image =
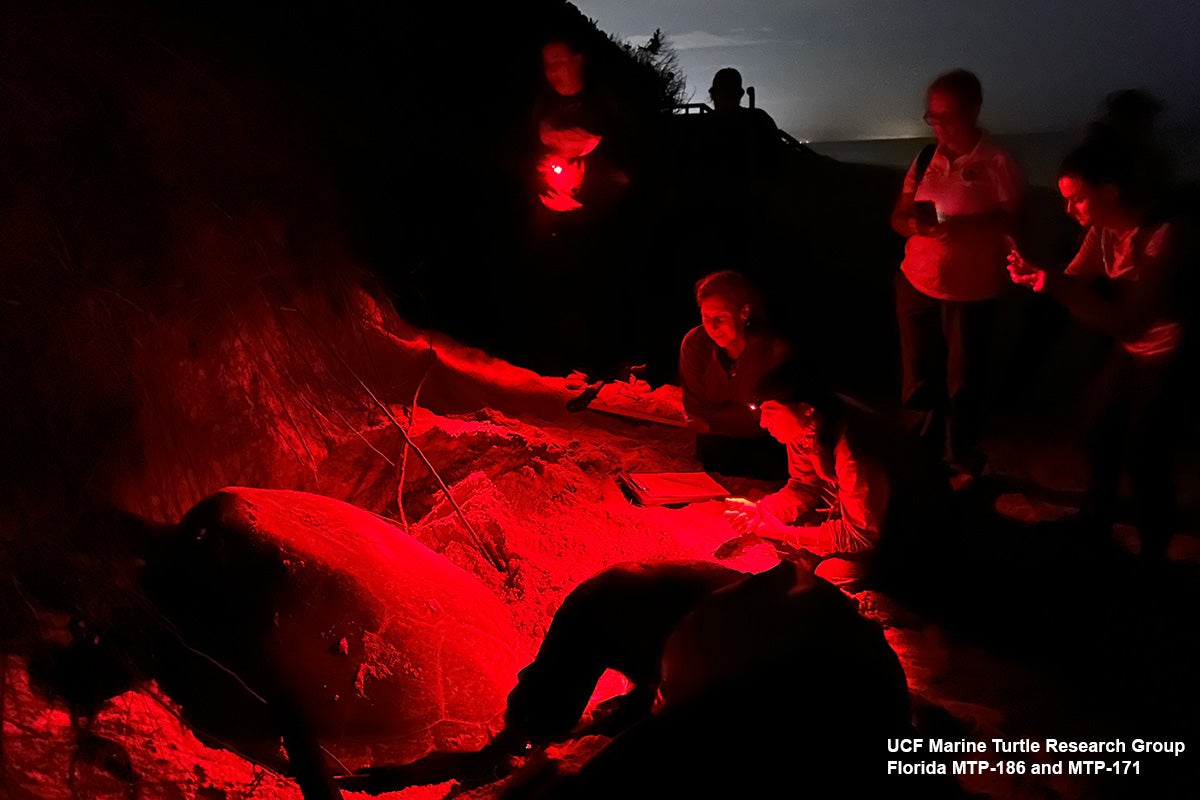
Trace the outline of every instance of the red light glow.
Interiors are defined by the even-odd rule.
[[[600,137],[573,131],[543,131],[542,141],[551,151],[542,159],[538,169],[544,185],[539,195],[542,203],[550,210],[561,212],[576,211],[583,205],[575,198],[583,184],[585,173],[585,159],[601,141]]]

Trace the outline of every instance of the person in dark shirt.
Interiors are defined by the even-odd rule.
[[[734,157],[723,161],[722,165],[727,171],[745,173],[732,177],[752,180],[763,176],[775,163],[781,144],[778,127],[770,115],[762,109],[743,106],[741,101],[745,94],[740,71],[727,66],[715,74],[709,92],[713,105],[714,113],[705,118],[708,130],[708,143],[710,147],[724,151]]]
[[[750,325],[756,304],[752,288],[740,273],[727,269],[710,274],[696,284],[695,293],[702,323],[684,337],[680,351],[679,371],[685,412],[689,419],[689,427],[696,432],[697,456],[705,469],[720,473],[775,477],[783,474],[787,462],[783,450],[759,425],[758,412],[751,407],[760,380],[786,357],[787,348],[782,340]]]
[[[586,54],[574,41],[562,37],[549,39],[541,49],[543,84],[533,104],[529,145],[532,211],[528,257],[523,269],[516,270],[504,281],[505,306],[525,309],[502,323],[513,328],[513,359],[545,374],[563,374],[580,369],[595,377],[611,374],[622,363],[635,360],[637,326],[620,278],[628,257],[630,154],[636,134],[633,114],[590,67]],[[621,324],[611,324],[615,308]],[[596,334],[605,325],[609,336]]]
[[[544,207],[553,212],[576,212],[595,206],[594,211],[599,211],[616,200],[630,180],[622,159],[629,122],[616,99],[600,82],[588,79],[584,54],[568,40],[551,40],[542,47],[542,60],[546,86],[535,103],[534,116],[541,153],[538,163],[539,199]]]
[[[713,256],[746,272],[756,262],[766,227],[772,195],[781,171],[783,145],[777,125],[765,110],[741,105],[745,92],[739,71],[728,66],[715,73],[709,93],[714,112],[702,116],[695,167],[700,186],[701,222],[709,232],[707,245]]]

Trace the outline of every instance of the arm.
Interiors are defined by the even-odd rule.
[[[913,211],[913,206],[915,199],[915,191],[902,193],[898,199],[891,216],[891,226],[895,232],[906,239],[920,233]]]
[[[1093,287],[1095,278],[1104,274],[1099,233],[1095,230],[1090,231],[1077,255],[1063,273],[1048,272],[1023,263],[1023,275],[1014,275],[1014,279],[1058,299],[1080,321],[1098,331],[1126,342],[1141,335],[1154,322],[1169,281],[1171,251],[1169,229],[1164,226],[1152,233],[1137,258],[1138,279],[1124,296],[1114,299],[1104,296]]]
[[[1047,274],[1044,291],[1060,300],[1076,318],[1090,327],[1125,343],[1137,339],[1155,322],[1155,313],[1161,306],[1164,265],[1156,262],[1151,267],[1123,298],[1112,300],[1097,292],[1092,283],[1077,276],[1062,274]]]
[[[812,454],[799,452],[793,444],[788,449],[788,463],[789,479],[781,489],[759,500],[759,506],[762,511],[784,524],[792,523],[802,515],[816,508],[821,498],[823,482],[817,474],[811,462]]]
[[[685,336],[681,345],[679,361],[679,372],[684,410],[689,417],[706,420],[713,410],[705,398],[703,391],[703,376],[711,355],[701,341],[697,341],[697,330],[693,329]]]
[[[765,520],[760,535],[778,538],[795,547],[802,548],[821,556],[858,553],[874,548],[878,542],[889,493],[889,483],[886,475],[881,471],[866,467],[856,458],[844,438],[839,443],[835,461],[838,484],[840,517],[814,526],[779,525],[778,520]]]
[[[891,225],[894,231],[906,239],[922,232],[917,223],[913,210],[917,188],[916,171],[916,160],[914,160],[905,176],[901,192],[892,212],[891,219]]]

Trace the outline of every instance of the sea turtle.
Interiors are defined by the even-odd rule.
[[[290,768],[307,797],[339,796],[322,751],[351,764],[355,758],[407,763],[432,752],[479,750],[502,728],[505,700],[522,662],[507,611],[498,598],[470,575],[381,517],[337,500],[304,492],[234,487],[223,489],[192,508],[149,558],[142,583],[173,631],[174,646],[160,648],[156,676],[198,732],[268,759],[283,735]]]

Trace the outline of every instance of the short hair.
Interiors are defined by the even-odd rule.
[[[979,79],[973,72],[960,67],[937,76],[929,86],[926,93],[927,98],[935,92],[945,92],[954,96],[965,106],[977,109],[982,106],[982,88]]]
[[[755,293],[749,282],[741,273],[734,270],[721,270],[707,275],[696,282],[694,289],[697,306],[707,299],[720,296],[730,302],[733,307],[738,308],[749,305],[753,313],[757,305]]]

